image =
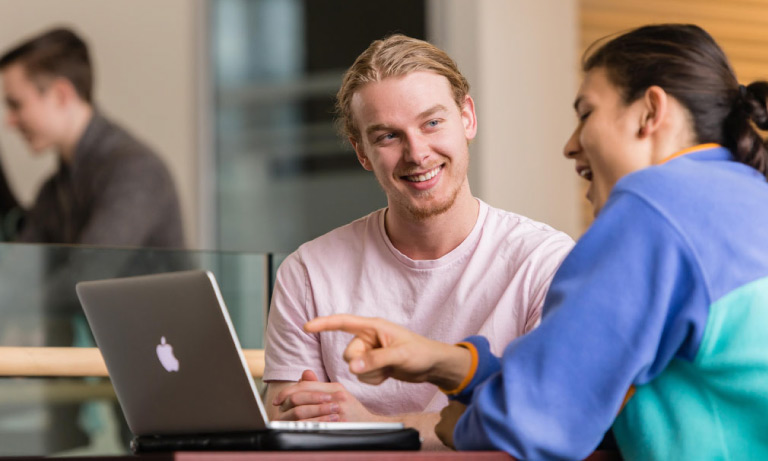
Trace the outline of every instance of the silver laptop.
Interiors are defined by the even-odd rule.
[[[168,435],[260,431],[267,429],[294,430],[345,430],[398,429],[403,427],[402,423],[358,422],[301,422],[269,421],[213,274],[205,271],[179,272],[77,283],[76,290],[98,346],[104,359],[113,385],[131,431],[137,435]]]

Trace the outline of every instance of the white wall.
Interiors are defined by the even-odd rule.
[[[430,7],[434,13],[429,28],[430,38],[454,57],[470,82],[478,113],[479,134],[473,145],[470,179],[474,193],[493,206],[513,211],[547,223],[576,237],[581,233],[579,186],[572,162],[566,161],[562,155],[562,148],[576,123],[571,107],[578,83],[577,0],[528,1],[524,0],[431,0]]]
[[[198,241],[198,160],[196,130],[196,28],[199,2],[190,0],[0,0],[0,50],[5,50],[20,40],[55,25],[73,26],[89,43],[95,68],[95,90],[96,102],[104,112],[155,149],[167,163],[174,177],[181,198],[187,242],[194,248]],[[9,181],[21,200],[27,204],[32,201],[41,181],[55,169],[55,158],[49,154],[34,159],[21,139],[3,123],[0,133],[0,146]]]

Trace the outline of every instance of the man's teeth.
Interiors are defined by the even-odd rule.
[[[591,169],[587,168],[586,168],[579,170],[579,174],[582,178],[589,179],[592,173]]]
[[[439,166],[423,174],[417,175],[406,176],[406,179],[412,182],[421,182],[426,181],[433,178],[439,172],[440,168]]]

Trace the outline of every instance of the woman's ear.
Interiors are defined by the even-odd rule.
[[[643,138],[652,135],[662,126],[668,115],[669,103],[669,96],[661,87],[653,85],[644,92],[641,116],[639,123],[638,137]]]

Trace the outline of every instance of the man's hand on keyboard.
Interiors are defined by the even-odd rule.
[[[279,413],[276,420],[298,420],[321,421],[380,421],[382,418],[369,412],[362,404],[339,383],[320,382],[313,371],[305,370],[300,381],[285,388],[275,397],[272,404],[278,407]]]

